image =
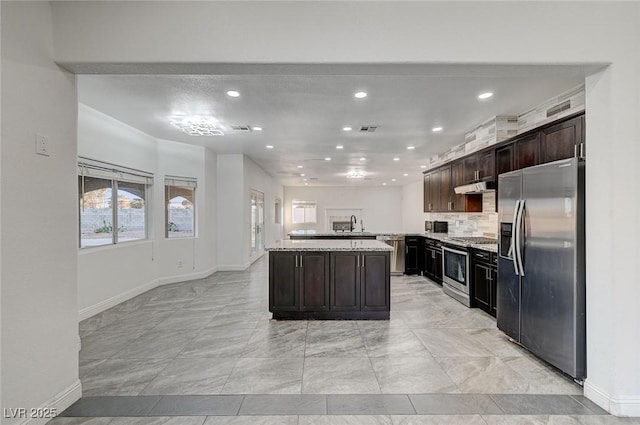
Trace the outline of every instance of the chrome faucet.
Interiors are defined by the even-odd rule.
[[[350,220],[350,232],[354,232],[353,231],[357,222],[355,215],[351,215]]]

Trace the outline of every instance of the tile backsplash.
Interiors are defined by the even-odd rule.
[[[496,192],[483,193],[483,213],[450,213],[446,212],[438,213],[425,213],[426,220],[431,220],[446,221],[449,223],[448,227],[450,236],[482,236],[496,238],[498,229],[498,215],[495,211],[496,197]]]

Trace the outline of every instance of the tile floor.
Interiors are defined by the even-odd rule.
[[[145,404],[155,399],[153,417],[137,414],[112,419],[105,410],[103,417],[83,418],[57,418],[49,423],[57,425],[84,424],[301,424],[532,424],[603,424],[636,423],[640,422],[594,414],[603,412],[581,396],[583,389],[524,350],[506,340],[496,328],[494,319],[478,309],[469,309],[442,293],[441,287],[420,276],[391,277],[391,321],[272,321],[268,309],[268,262],[266,256],[243,272],[219,272],[207,278],[159,287],[81,322],[80,376],[83,387],[83,401],[101,402],[103,396]],[[216,396],[207,402],[226,402],[223,396],[240,398],[245,411],[231,411],[230,416],[207,416],[205,408],[199,416],[197,405],[205,400],[195,396]],[[303,409],[282,413],[268,408],[273,403],[290,404],[304,395],[320,395],[328,406],[317,414]],[[382,409],[377,416],[375,408],[366,407],[371,394],[396,396],[395,400],[412,407],[412,411]],[[470,408],[479,396],[498,406],[498,410]],[[196,406],[185,418],[171,404]],[[564,402],[579,405],[577,410],[562,408]],[[274,396],[271,403],[254,397]]]

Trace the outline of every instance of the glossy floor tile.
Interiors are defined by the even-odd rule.
[[[476,309],[469,309],[444,294],[440,286],[420,276],[393,276],[391,284],[391,321],[273,321],[268,310],[268,260],[266,256],[243,272],[218,272],[207,278],[158,287],[81,322],[80,376],[85,396],[180,396],[157,402],[155,417],[139,417],[126,422],[126,410],[117,415],[86,418],[59,418],[52,424],[194,424],[376,424],[574,424],[620,423],[582,396],[582,387],[513,343],[496,328],[495,319]],[[211,413],[210,396],[240,397]],[[190,419],[178,420],[187,411]]]

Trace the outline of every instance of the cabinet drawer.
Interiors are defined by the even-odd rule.
[[[441,242],[437,240],[426,238],[425,240],[425,244],[430,247],[438,249],[442,247],[442,242]]]
[[[474,250],[473,253],[473,257],[475,261],[482,262],[491,263],[491,252],[487,251],[478,250]]]

